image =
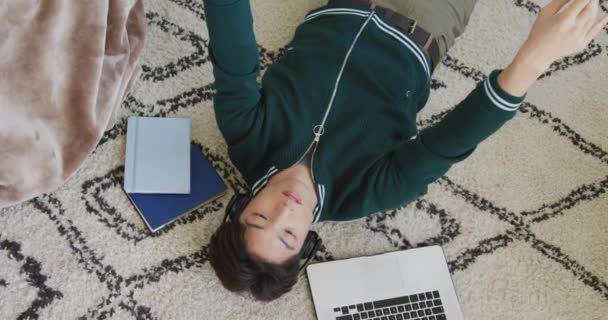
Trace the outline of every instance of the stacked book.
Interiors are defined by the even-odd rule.
[[[124,179],[124,190],[149,229],[154,232],[181,216],[223,195],[226,191],[226,185],[202,152],[200,147],[191,143],[191,120],[184,118],[164,118],[130,117],[128,121]]]

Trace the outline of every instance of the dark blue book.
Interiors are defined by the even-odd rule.
[[[226,186],[224,182],[202,152],[200,147],[192,144],[190,153],[191,161],[191,190],[190,194],[154,194],[126,193],[150,230],[154,232],[160,229],[181,216],[198,208],[222,196],[227,190]]]

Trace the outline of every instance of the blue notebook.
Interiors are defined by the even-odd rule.
[[[201,148],[192,143],[190,152],[191,158],[191,194],[150,194],[126,193],[148,227],[153,232],[157,231],[167,224],[184,214],[189,212],[222,196],[227,190],[226,185],[202,152]]]
[[[124,181],[123,187],[127,193],[156,193],[186,194],[190,193],[190,154],[191,132],[191,120],[187,118],[164,118],[142,117],[129,117],[127,130]]]

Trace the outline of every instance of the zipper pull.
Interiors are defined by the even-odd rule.
[[[315,135],[314,142],[319,142],[321,135],[325,134],[324,133],[324,127],[321,125],[316,125],[313,129],[313,134]]]

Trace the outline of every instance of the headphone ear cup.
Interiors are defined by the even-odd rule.
[[[320,248],[322,244],[322,240],[315,231],[309,231],[305,240],[305,242],[300,253],[300,259],[306,259],[304,263],[300,265],[300,272],[304,270],[310,262],[316,255]]]
[[[231,221],[236,221],[243,210],[247,205],[251,199],[250,195],[247,193],[236,193],[231,199],[226,207],[225,216],[224,222],[229,217]]]
[[[301,250],[300,255],[302,259],[306,259],[314,257],[321,246],[323,240],[319,236],[315,231],[309,231],[306,238]]]

